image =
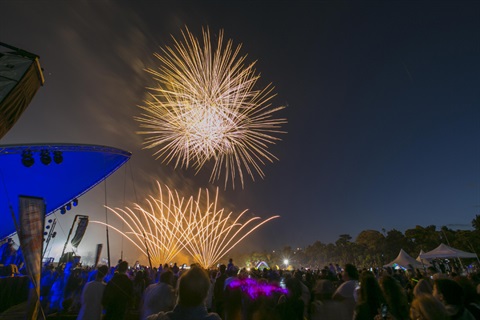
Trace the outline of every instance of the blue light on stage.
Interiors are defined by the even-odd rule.
[[[11,214],[11,208],[18,220],[18,199],[19,195],[40,197],[44,198],[47,206],[46,213],[48,215],[61,208],[61,213],[65,213],[66,207],[78,205],[78,198],[95,186],[114,172],[130,159],[132,153],[122,150],[105,146],[70,144],[32,144],[30,145],[0,145],[0,217],[2,222],[0,226],[0,240],[15,233],[15,229]]]

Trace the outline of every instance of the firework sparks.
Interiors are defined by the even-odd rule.
[[[211,200],[207,189],[205,193],[204,209],[201,208],[201,188],[198,194],[197,200],[193,201],[195,207],[190,212],[188,218],[189,222],[184,230],[185,238],[189,240],[185,242],[185,248],[188,253],[194,257],[195,261],[205,268],[211,267],[216,263],[239,243],[259,227],[271,220],[280,216],[273,216],[259,223],[259,217],[254,217],[249,219],[244,223],[239,222],[248,210],[244,210],[234,219],[232,212],[226,214],[224,208],[217,209],[218,199],[218,188],[213,202]]]
[[[218,209],[218,188],[212,201],[207,189],[203,196],[200,188],[196,199],[192,196],[187,199],[180,196],[178,192],[167,187],[163,193],[161,185],[157,182],[159,189],[159,198],[147,197],[148,206],[146,210],[136,203],[134,211],[130,209],[108,208],[110,212],[116,215],[130,231],[124,232],[110,225],[109,226],[134,244],[143,254],[147,255],[147,247],[154,265],[171,262],[181,250],[185,249],[199,265],[205,268],[211,267],[250,234],[265,223],[280,216],[273,216],[260,222],[258,217],[253,217],[243,223],[239,222],[248,210],[245,210],[235,217],[232,212],[226,214],[224,208]],[[91,221],[95,223],[106,224],[99,221]]]
[[[145,105],[139,107],[145,112],[135,118],[143,129],[139,134],[147,135],[144,142],[146,148],[157,149],[153,154],[167,163],[174,162],[176,167],[194,167],[197,172],[211,159],[214,163],[210,177],[211,183],[225,175],[225,188],[230,178],[234,189],[236,176],[240,177],[242,189],[244,185],[244,171],[254,180],[255,171],[262,179],[264,175],[261,166],[278,159],[268,150],[269,146],[279,140],[275,135],[281,133],[281,125],[286,124],[286,119],[273,117],[275,113],[285,107],[272,108],[271,99],[275,96],[271,84],[260,90],[254,88],[260,77],[254,68],[255,62],[245,66],[246,56],[240,56],[241,45],[234,48],[231,39],[224,44],[221,30],[216,48],[212,48],[209,30],[203,31],[203,44],[186,29],[182,41],[174,39],[174,46],[163,48],[161,54],[155,54],[162,64],[158,70],[147,69],[157,82],[159,86],[150,90],[151,99]]]
[[[158,265],[172,262],[173,260],[183,248],[183,237],[181,231],[183,221],[177,218],[179,213],[184,212],[186,205],[183,204],[183,200],[176,196],[167,188],[167,198],[165,199],[160,185],[159,198],[150,197],[146,199],[149,209],[145,209],[135,203],[135,211],[129,208],[123,209],[106,207],[109,211],[119,218],[128,230],[124,232],[109,224],[108,226],[128,240],[146,256],[150,255],[152,265]],[[106,224],[100,221],[92,221],[93,223]]]

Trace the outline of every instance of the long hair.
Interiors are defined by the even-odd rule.
[[[379,309],[385,300],[379,285],[373,273],[366,271],[361,274],[360,279],[360,289],[359,304],[364,304],[368,305],[370,310],[373,312]]]
[[[429,294],[420,294],[413,300],[411,305],[410,312],[411,318],[415,319],[419,317],[426,320],[445,320],[450,319],[446,310],[443,304],[436,298]]]
[[[380,278],[379,283],[383,293],[389,309],[389,311],[395,318],[399,320],[404,319],[409,319],[409,310],[408,299],[405,291],[398,281],[390,275],[385,275]]]

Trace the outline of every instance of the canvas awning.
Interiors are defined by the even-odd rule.
[[[422,249],[416,259],[419,262],[426,266],[430,266],[431,265],[428,261],[428,260],[420,258],[421,255],[425,253]]]
[[[415,268],[419,268],[423,267],[423,264],[412,257],[402,249],[401,249],[398,255],[393,261],[388,264],[384,265],[384,267],[394,267],[398,265],[404,268],[408,268],[411,266],[410,265]]]
[[[44,79],[38,56],[0,42],[0,138],[2,138],[15,124],[29,104],[40,87],[44,84]]]
[[[471,253],[459,250],[446,245],[442,243],[436,248],[431,251],[428,252],[420,255],[419,257],[422,259],[429,259],[427,260],[438,258],[477,258],[477,255],[475,253]]]

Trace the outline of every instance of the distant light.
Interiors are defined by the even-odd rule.
[[[60,210],[60,212],[62,215],[66,213],[66,209],[64,205]]]
[[[78,199],[76,198],[74,199],[73,199],[72,203],[75,208],[78,204]]]
[[[289,260],[288,259],[284,259],[284,261],[283,261],[286,266],[288,266],[289,262]]]
[[[72,206],[71,203],[68,203],[66,206],[66,210],[71,210]]]

